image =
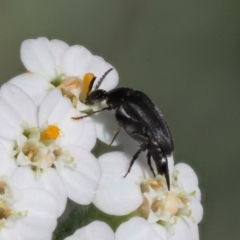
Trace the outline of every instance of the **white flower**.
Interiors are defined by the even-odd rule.
[[[99,179],[101,175],[99,166],[96,159],[90,152],[96,141],[95,129],[91,119],[85,119],[80,121],[76,121],[71,118],[78,112],[71,104],[69,99],[63,97],[59,89],[55,89],[48,93],[38,108],[25,93],[17,87],[11,84],[6,84],[1,88],[0,95],[0,106],[4,109],[0,113],[0,122],[1,128],[0,130],[1,142],[9,148],[14,146],[11,153],[16,157],[16,162],[19,167],[13,174],[13,179],[19,188],[24,189],[28,187],[39,187],[47,190],[53,194],[58,200],[58,214],[60,215],[65,208],[67,197],[80,204],[88,204],[92,202],[97,188]]]
[[[106,223],[95,221],[77,231],[65,240],[75,240],[79,239],[130,240],[199,240],[198,224],[201,220],[203,213],[201,202],[201,193],[198,186],[198,179],[192,168],[182,163],[174,165],[173,158],[169,157],[170,190],[169,191],[164,176],[158,175],[154,178],[147,165],[147,159],[141,156],[137,159],[128,175],[124,177],[128,169],[132,156],[125,153],[134,150],[130,137],[122,145],[125,152],[113,152],[104,154],[97,160],[90,152],[95,145],[97,137],[104,142],[110,143],[115,131],[119,128],[114,118],[114,111],[106,112],[76,121],[73,119],[103,108],[107,102],[91,105],[86,100],[89,92],[93,91],[99,87],[107,91],[113,89],[118,84],[118,75],[115,69],[100,57],[92,55],[87,49],[80,45],[70,46],[61,40],[52,40],[42,37],[37,39],[30,39],[23,42],[21,48],[21,59],[28,72],[14,78],[0,89],[0,150],[1,154],[0,185],[0,239],[37,239],[42,240],[51,239],[52,232],[56,224],[56,218],[61,215],[66,205],[67,197],[79,204],[87,205],[93,202],[96,207],[109,215],[124,216],[118,220],[127,219],[117,229],[115,233]],[[122,140],[119,136],[113,145],[117,144]],[[11,175],[11,179],[4,176]],[[123,136],[127,135],[123,130]]]
[[[150,240],[148,239],[155,240],[198,240],[199,238],[198,228],[197,224],[193,224],[189,219],[179,219],[179,222],[175,226],[175,232],[173,233],[163,226],[159,224],[152,224],[140,217],[133,217],[128,221],[120,225],[116,231],[115,235],[117,240]]]
[[[93,55],[84,47],[79,45],[71,46],[60,40],[53,40],[49,41],[46,37],[41,37],[36,39],[29,39],[24,41],[21,46],[21,60],[28,71],[29,72],[18,76],[10,80],[11,83],[19,87],[29,95],[37,105],[39,105],[49,90],[57,87],[61,89],[64,96],[69,97],[76,108],[81,111],[87,111],[92,108],[96,110],[102,108],[102,104],[96,104],[92,106],[88,106],[82,103],[80,99],[84,101],[89,87],[89,81],[91,81],[94,75],[96,79],[92,88],[94,89],[99,80],[109,69],[113,68],[109,63],[105,62],[103,58]],[[108,91],[114,88],[118,83],[118,75],[117,70],[113,69],[104,79],[100,87]],[[106,130],[95,115],[97,134],[98,138],[103,141],[109,143],[111,140],[113,135],[113,131],[116,127],[115,124],[113,129],[109,130],[107,135]],[[106,116],[103,121],[112,125],[115,120],[113,116],[109,120]]]
[[[115,235],[111,228],[105,223],[100,221],[93,221],[93,222],[84,227],[81,228],[76,231],[75,232],[74,234],[64,239],[67,240],[115,240]]]
[[[52,233],[56,226],[57,222],[57,202],[53,195],[46,191],[41,189],[31,188],[26,189],[21,191],[20,189],[16,188],[9,177],[4,176],[0,176],[0,239],[4,239],[8,240],[12,239],[17,240],[50,240],[52,236]]]
[[[200,204],[201,196],[198,186],[198,179],[192,168],[185,164],[181,163],[173,166],[173,158],[168,158],[169,164],[171,188],[169,192],[164,177],[159,175],[154,178],[149,175],[147,170],[144,174],[139,161],[135,162],[130,173],[124,179],[123,177],[127,171],[131,159],[130,155],[119,152],[111,152],[103,155],[99,157],[99,162],[102,172],[102,177],[100,181],[99,186],[94,203],[99,209],[111,215],[125,215],[136,211],[138,215],[143,217],[157,229],[164,227],[167,232],[165,233],[174,239],[180,239],[178,232],[185,231],[194,231],[193,236],[185,239],[198,239],[198,229],[197,224],[201,221],[203,213],[201,202]]]
[[[145,209],[143,214],[147,217],[149,222],[163,221],[167,223],[174,224],[177,222],[177,218],[183,216],[189,217],[192,221],[197,223],[201,220],[202,216],[202,207],[200,203],[201,194],[198,185],[197,177],[193,170],[187,164],[181,163],[176,165],[171,171],[171,189],[169,192],[166,186],[164,177],[158,175],[154,178],[147,179],[143,180],[142,185],[141,184],[143,195],[145,196],[145,200],[142,206]]]
[[[9,152],[0,141],[0,154],[1,152],[0,159],[0,175],[5,175],[9,176],[12,175],[15,170],[16,170],[17,166],[15,162],[13,157],[10,156]]]
[[[113,231],[105,222],[98,221],[94,221],[86,226],[79,229],[72,235],[64,239],[66,240],[150,240],[148,239],[155,240],[167,240],[167,237],[164,238],[158,235],[157,231],[144,219],[139,217],[134,217],[128,221],[121,224],[117,229],[115,233]],[[161,235],[167,234],[166,232]]]
[[[193,224],[189,222],[189,224],[186,228],[186,223],[182,222],[186,220],[180,220],[180,222],[176,227],[176,231],[177,233],[173,235],[169,234],[166,228],[158,224],[152,224],[147,221],[143,218],[139,217],[134,217],[129,220],[121,224],[117,229],[115,233],[113,231],[105,222],[98,221],[94,221],[86,226],[79,229],[72,235],[64,239],[67,240],[103,240],[101,239],[108,240],[150,240],[148,239],[155,240],[188,240],[186,239],[197,240],[198,238],[198,232],[197,225],[193,226]]]
[[[101,155],[98,160],[102,171],[102,175],[101,179],[99,183],[99,187],[96,193],[96,196],[93,202],[96,207],[102,211],[111,215],[125,215],[130,213],[137,209],[142,203],[143,199],[140,187],[141,180],[139,176],[143,176],[143,171],[138,162],[135,163],[131,171],[126,178],[122,177],[126,174],[129,164],[130,156],[122,152],[112,152]]]
[[[116,231],[115,236],[116,234],[116,240],[162,240],[166,240],[169,238],[160,235],[164,235],[165,234],[158,235],[157,233],[150,223],[148,223],[145,219],[138,217],[133,217],[133,218],[126,222],[121,224]]]

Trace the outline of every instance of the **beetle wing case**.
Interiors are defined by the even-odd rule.
[[[157,142],[165,155],[171,155],[174,149],[174,145],[171,133],[162,113],[152,101],[149,97],[142,92],[138,91],[134,91],[134,94],[130,95],[127,100],[126,104],[122,104],[125,111],[131,118],[135,119],[143,124],[148,130]]]

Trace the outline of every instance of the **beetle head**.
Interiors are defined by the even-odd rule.
[[[106,100],[107,96],[106,98],[107,92],[104,90],[98,89],[105,78],[113,69],[114,68],[111,68],[105,72],[96,85],[95,89],[92,91],[94,83],[96,79],[97,78],[93,75],[95,74],[89,73],[85,74],[82,84],[82,90],[80,96],[80,101],[84,103],[85,104],[92,104]]]
[[[107,92],[106,91],[101,89],[96,89],[98,90],[95,90],[89,93],[86,100],[87,100],[87,103],[91,104],[101,102],[105,100],[106,100],[107,96]]]

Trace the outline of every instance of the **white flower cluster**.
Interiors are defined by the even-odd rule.
[[[103,104],[88,106],[81,101],[85,96],[87,91],[84,82],[95,77],[94,87],[107,70],[114,68],[100,57],[93,55],[83,46],[70,46],[59,40],[50,40],[42,37],[23,41],[21,48],[21,59],[28,72],[15,77],[2,86],[0,90],[0,167],[0,239],[7,240],[13,239],[18,240],[50,240],[57,223],[57,218],[61,216],[69,199],[80,205],[88,205],[92,203],[101,211],[109,215],[120,216],[128,215],[127,220],[119,225],[115,233],[106,222],[95,221],[77,231],[65,240],[103,240],[145,240],[150,239],[199,240],[198,224],[201,220],[203,212],[197,176],[189,166],[183,163],[174,165],[173,158],[169,158],[169,171],[172,190],[168,191],[164,177],[158,175],[154,178],[142,162],[137,160],[127,177],[123,178],[133,157],[126,153],[118,151],[103,154],[97,159],[91,152],[96,144],[97,138],[106,143],[110,142],[114,134],[113,129],[118,128],[112,113],[95,115],[78,120],[73,119],[94,110],[102,108]],[[106,77],[100,87],[107,91],[113,89],[118,83],[118,74],[114,69]],[[123,141],[123,149],[129,147],[129,141]]]

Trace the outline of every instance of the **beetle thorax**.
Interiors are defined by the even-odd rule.
[[[117,88],[107,92],[106,96],[107,95],[106,101],[107,105],[114,109],[118,108],[123,102],[127,100],[129,96],[133,93],[133,90],[128,88]]]

